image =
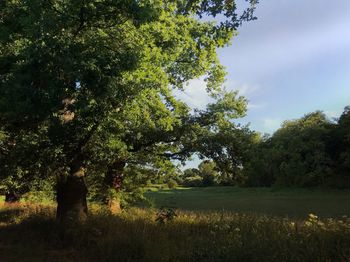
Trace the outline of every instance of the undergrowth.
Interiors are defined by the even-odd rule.
[[[307,219],[297,221],[284,218],[270,217],[259,215],[240,214],[219,212],[213,213],[176,212],[177,216],[162,223],[157,222],[157,210],[130,209],[116,216],[112,215],[96,206],[92,207],[89,219],[83,224],[73,226],[64,230],[54,221],[54,207],[33,205],[0,207],[0,261],[350,261],[350,219],[346,217],[339,219],[320,219],[311,213]]]

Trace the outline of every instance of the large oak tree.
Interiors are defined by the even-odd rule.
[[[229,43],[239,25],[244,21],[254,19],[253,12],[257,0],[250,0],[248,7],[241,15],[237,14],[235,1],[193,0],[183,1],[141,0],[5,0],[0,3],[0,136],[1,148],[0,157],[2,178],[13,178],[19,180],[44,179],[49,175],[58,175],[60,179],[57,185],[58,217],[61,221],[69,218],[74,221],[84,219],[87,213],[86,198],[87,189],[84,180],[87,168],[103,164],[113,170],[116,159],[130,158],[128,153],[156,145],[157,149],[148,154],[165,155],[171,153],[179,154],[191,141],[189,126],[199,127],[210,126],[211,117],[229,122],[229,117],[242,115],[242,100],[237,101],[236,95],[224,93],[221,88],[224,78],[224,70],[217,58],[216,49]],[[186,107],[174,99],[171,89],[182,89],[188,80],[205,75],[209,94],[218,100],[218,104],[192,116]],[[207,18],[219,16],[221,22],[216,23]],[[165,143],[167,147],[175,146],[174,150],[162,148]],[[147,101],[151,101],[146,109]]]

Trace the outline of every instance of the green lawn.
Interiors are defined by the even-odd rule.
[[[262,213],[270,215],[283,216],[294,218],[304,218],[311,213],[316,214],[321,217],[339,217],[345,215],[350,215],[350,190],[322,190],[294,189],[272,190],[269,188],[247,188],[225,187],[208,187],[206,188],[183,188],[153,191],[149,191],[145,193],[146,198],[150,200],[156,208],[163,207],[170,207],[193,211],[210,211],[214,210],[219,211],[223,210],[228,211],[248,213]]]

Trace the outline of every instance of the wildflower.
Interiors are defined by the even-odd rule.
[[[309,219],[312,220],[317,220],[318,218],[318,216],[311,213],[309,215]]]
[[[323,222],[319,221],[317,223],[318,226],[322,227],[326,226],[325,225]]]
[[[303,224],[306,224],[304,225],[309,227],[313,225],[314,224],[308,221],[307,221]]]

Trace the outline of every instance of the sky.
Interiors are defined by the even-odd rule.
[[[256,11],[257,20],[243,24],[238,30],[238,35],[232,41],[231,46],[218,50],[220,61],[225,66],[228,73],[225,85],[228,90],[237,90],[249,100],[247,116],[240,120],[241,123],[250,123],[251,129],[264,133],[273,133],[284,120],[300,118],[306,113],[318,110],[322,110],[331,118],[339,116],[346,105],[350,105],[350,0],[261,0]],[[205,91],[205,83],[200,80],[192,80],[186,88],[185,93],[179,96],[191,106],[202,108],[210,101]]]

